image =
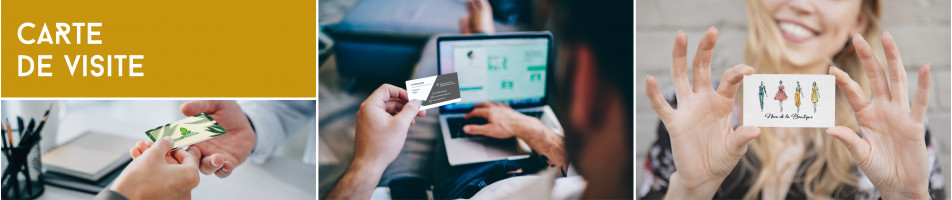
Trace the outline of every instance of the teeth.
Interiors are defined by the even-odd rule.
[[[801,37],[804,38],[809,37],[813,37],[814,33],[811,31],[799,25],[791,23],[781,22],[779,25],[782,30],[787,33],[797,37]]]

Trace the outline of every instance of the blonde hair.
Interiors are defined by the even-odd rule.
[[[795,177],[793,183],[803,189],[809,199],[822,199],[833,198],[837,191],[846,187],[857,187],[858,173],[844,144],[825,133],[823,128],[810,129],[812,136],[806,141],[808,145],[800,160],[812,158],[812,162],[805,163],[805,169],[797,169],[805,172],[803,177]],[[755,68],[756,72],[769,74],[788,73],[784,65],[785,51],[783,40],[776,23],[763,6],[761,0],[746,0],[747,15],[749,24],[747,42],[745,48],[745,63]],[[776,129],[762,128],[761,134],[748,145],[748,151],[740,164],[744,174],[752,174],[754,181],[743,199],[756,199],[769,180],[774,180],[779,173],[775,167],[779,156],[769,150],[771,146],[786,145],[772,133]],[[830,59],[830,64],[837,66],[848,74],[869,94],[868,80],[862,65],[848,41],[839,53]],[[863,0],[860,14],[867,19],[866,30],[862,34],[876,50],[879,44],[878,36],[880,11],[879,0]],[[837,90],[835,108],[835,125],[850,127],[855,131],[858,127],[851,107],[841,92]],[[739,103],[743,92],[738,92]]]

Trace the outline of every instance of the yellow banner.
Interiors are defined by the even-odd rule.
[[[2,5],[2,63],[0,70],[2,78],[2,97],[316,97],[316,10],[315,1],[124,1],[109,0],[67,1],[3,0]]]

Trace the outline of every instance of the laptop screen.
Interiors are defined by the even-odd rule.
[[[550,64],[551,36],[547,34],[535,34],[522,36],[516,35],[495,36],[455,37],[441,38],[438,42],[438,62],[440,74],[458,72],[460,85],[461,102],[442,106],[441,110],[450,111],[471,109],[474,105],[482,102],[491,101],[506,103],[513,107],[530,106],[543,104],[545,100],[547,69]]]

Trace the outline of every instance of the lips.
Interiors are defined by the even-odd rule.
[[[788,22],[780,21],[779,25],[781,32],[785,39],[794,42],[803,42],[807,41],[816,37],[817,33],[809,28],[797,23]]]

